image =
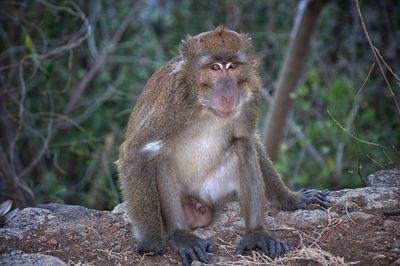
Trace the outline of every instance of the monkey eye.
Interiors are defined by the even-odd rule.
[[[238,63],[234,62],[229,63],[227,65],[227,69],[236,69],[238,65]]]
[[[222,69],[221,64],[215,63],[216,64],[211,65],[211,69],[214,70],[218,70]]]

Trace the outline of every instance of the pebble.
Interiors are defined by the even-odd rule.
[[[52,245],[57,245],[58,244],[57,240],[56,240],[53,238],[49,240],[48,243]]]
[[[380,254],[375,256],[374,255],[373,260],[381,260],[386,259],[386,256],[382,254]]]

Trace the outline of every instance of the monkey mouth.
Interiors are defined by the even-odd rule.
[[[211,108],[212,113],[217,116],[223,118],[228,118],[233,116],[236,112],[237,108],[233,108],[232,110],[223,110],[215,109]]]

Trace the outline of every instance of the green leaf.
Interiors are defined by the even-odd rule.
[[[26,35],[24,39],[24,42],[25,46],[30,54],[33,54],[35,52],[34,48],[33,43],[30,36],[28,35]]]

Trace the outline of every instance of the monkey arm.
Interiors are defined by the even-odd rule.
[[[265,185],[265,193],[267,198],[277,207],[284,210],[293,210],[306,208],[310,204],[315,203],[327,208],[331,204],[327,197],[330,191],[326,190],[321,191],[314,189],[303,189],[297,192],[291,191],[283,182],[276,171],[273,169],[272,164],[265,152],[261,142],[257,141],[255,145],[257,151],[258,159]]]

